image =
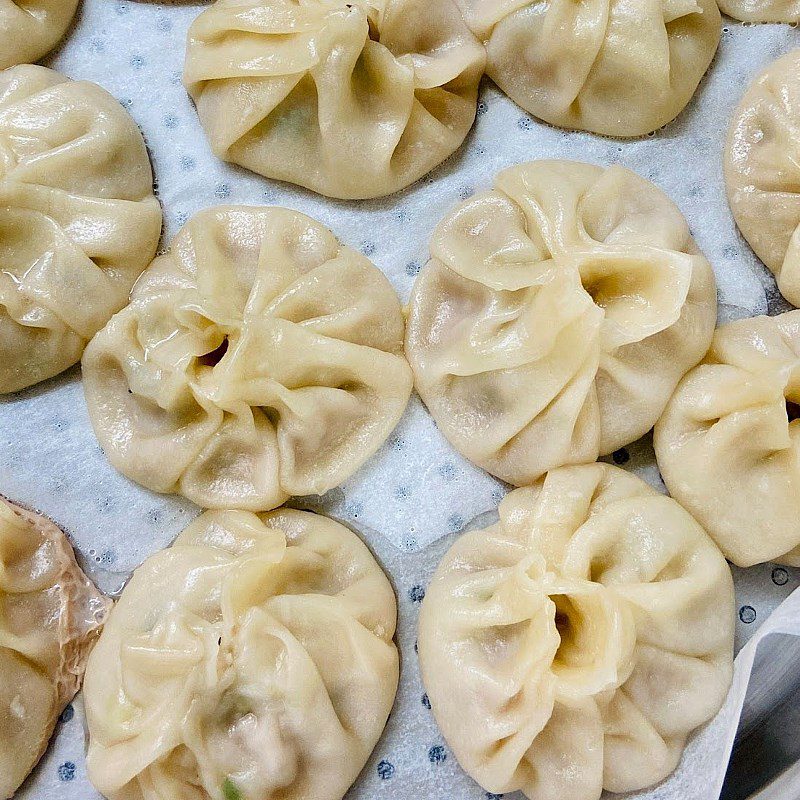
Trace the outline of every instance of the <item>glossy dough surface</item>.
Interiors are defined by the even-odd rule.
[[[490,528],[461,535],[443,559],[427,591],[421,612],[418,647],[424,683],[439,727],[463,768],[491,793],[521,791],[533,800],[598,800],[602,791],[631,792],[660,782],[676,767],[689,733],[712,717],[725,699],[732,675],[734,612],[733,586],[729,568],[715,544],[676,502],[658,494],[637,477],[604,463],[555,470],[532,486],[513,491],[500,503],[500,521]]]
[[[145,146],[136,124],[113,97],[92,82],[74,82],[43,67],[24,65],[0,72],[0,323],[0,393],[16,391],[53,376],[77,362],[88,340],[124,305],[133,282],[155,254],[161,230],[161,209],[153,194],[153,178]]]
[[[145,560],[125,589],[88,664],[84,691],[90,735],[88,766],[90,781],[110,800],[148,800],[155,797],[225,800],[339,800],[360,772],[383,730],[395,696],[398,679],[398,653],[392,640],[396,623],[396,602],[391,586],[369,551],[356,535],[330,519],[306,512],[282,510],[260,516],[241,511],[207,512],[194,521],[170,548]]]
[[[672,121],[687,105],[715,55],[721,32],[721,18],[715,0],[591,0],[579,4],[568,0],[457,0],[471,29],[487,44],[489,75],[518,105],[537,117],[555,125],[623,137],[644,135]]]
[[[430,261],[420,272],[412,293],[406,348],[420,395],[445,436],[466,457],[509,483],[524,486],[558,465],[591,462],[639,438],[652,427],[681,377],[705,355],[716,320],[716,294],[712,268],[696,248],[679,209],[654,185],[621,167],[602,168],[572,162],[542,161],[508,169],[497,177],[494,190],[475,196],[448,214],[432,236]]]
[[[485,50],[466,27],[453,0],[285,0],[219,0],[197,18],[190,29],[184,79],[216,155],[266,176],[299,184],[322,194],[343,199],[385,196],[409,185],[443,161],[461,145],[476,115],[478,85],[485,65]]]
[[[705,361],[684,378],[655,428],[654,442],[659,467],[670,493],[704,526],[730,560],[743,567],[771,560],[800,567],[800,420],[800,310],[776,316],[744,319],[719,327]]]
[[[201,506],[263,510],[279,506],[289,495],[321,494],[346,480],[376,451],[400,419],[410,394],[412,377],[402,353],[404,323],[399,300],[385,277],[367,258],[339,244],[331,231],[301,213],[280,208],[219,207],[197,213],[177,235],[168,253],[157,258],[136,284],[131,301],[90,343],[83,360],[84,386],[92,424],[108,457],[123,474],[157,492],[179,492]]]
[[[762,23],[774,22],[783,23],[795,23],[800,22],[800,0],[720,0],[719,4],[721,11],[735,19],[747,22]]]
[[[769,66],[748,89],[732,120],[725,152],[725,177],[730,205],[739,228],[757,255],[776,276],[780,292],[795,306],[800,305],[800,48],[788,54]]]
[[[71,546],[62,531],[48,519],[8,503],[0,497],[0,676],[0,798],[10,798],[44,753],[59,716],[79,688],[88,655],[111,604],[89,581],[77,564]]]
[[[37,61],[51,50],[65,34],[74,16],[79,0],[0,0],[0,70],[14,65]]]

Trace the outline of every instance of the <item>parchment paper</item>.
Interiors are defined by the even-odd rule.
[[[718,57],[692,104],[673,124],[643,140],[619,141],[551,128],[531,118],[486,81],[482,90],[477,124],[462,149],[427,178],[396,196],[369,202],[334,202],[225,164],[213,158],[180,80],[186,30],[204,4],[164,4],[147,0],[87,0],[61,49],[44,62],[74,78],[96,81],[117,97],[141,126],[151,152],[165,214],[165,244],[196,210],[222,203],[283,205],[306,212],[330,227],[343,242],[364,252],[385,272],[406,302],[416,273],[426,259],[429,234],[447,208],[488,185],[500,168],[536,158],[570,158],[603,164],[620,163],[654,181],[680,205],[717,274],[721,321],[785,309],[771,276],[737,233],[725,200],[721,164],[722,141],[733,109],[751,78],[770,61],[800,44],[800,31],[788,26],[744,26],[727,20]],[[461,771],[434,724],[419,677],[414,645],[418,604],[437,562],[458,531],[486,522],[508,487],[467,463],[445,441],[415,396],[399,426],[378,454],[346,484],[322,497],[295,500],[297,506],[317,509],[343,521],[363,536],[391,577],[398,594],[402,679],[397,701],[386,732],[349,796],[352,800],[383,797],[410,800],[486,798],[487,794]],[[49,515],[68,531],[89,573],[105,591],[118,592],[133,568],[149,555],[168,544],[199,510],[188,502],[144,491],[116,473],[104,457],[89,426],[77,367],[55,379],[0,401],[0,492]],[[664,784],[636,797],[663,800],[714,800],[718,795],[753,660],[748,649],[739,658],[733,691],[722,713],[690,742],[678,772]],[[92,800],[97,797],[85,777],[83,716],[79,699],[66,711],[48,754],[18,796],[24,800]],[[734,572],[737,588],[737,647],[741,647],[783,599],[800,583],[800,571],[764,565]],[[615,454],[615,460],[663,490],[648,439]],[[800,634],[800,595],[781,611],[781,631]]]

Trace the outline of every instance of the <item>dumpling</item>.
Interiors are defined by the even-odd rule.
[[[725,178],[730,205],[738,227],[757,255],[776,276],[780,292],[795,306],[800,305],[800,154],[798,140],[800,125],[800,48],[776,61],[762,73],[748,89],[733,118],[725,150]]]
[[[715,0],[594,0],[580,4],[569,0],[457,0],[471,29],[485,42],[488,54],[487,75],[523,109],[553,125],[621,137],[642,136],[672,121],[688,105],[717,50],[721,33],[721,17]]]
[[[78,566],[72,549],[64,533],[49,520],[12,504],[0,497],[0,676],[0,798],[11,798],[45,751],[60,714],[79,689],[87,657],[109,610],[110,602],[98,592]]]
[[[485,50],[465,25],[453,0],[297,0],[219,0],[198,16],[189,31],[184,80],[215,154],[265,176],[294,183],[331,197],[353,199],[384,196],[403,189],[434,168],[460,147],[476,117],[478,87],[485,64]]]
[[[153,178],[145,144],[135,123],[113,97],[93,83],[72,81],[46,68],[24,65],[0,72],[0,313],[0,393],[17,391],[58,374],[78,361],[88,340],[125,304],[132,284],[154,255],[159,240],[162,220],[160,205],[153,195]]]
[[[389,582],[365,545],[352,532],[330,519],[306,512],[285,509],[259,516],[243,511],[206,512],[193,522],[169,549],[148,558],[130,579],[88,664],[84,692],[89,730],[88,771],[91,782],[109,800],[191,799],[196,800],[340,800],[361,771],[385,726],[397,690],[399,661],[393,638],[396,622],[396,600]]]
[[[773,317],[763,316],[736,321],[718,328],[706,360],[683,379],[655,428],[654,442],[658,464],[669,491],[709,532],[729,560],[742,567],[769,561],[800,567],[800,370],[800,310]]]
[[[703,357],[710,343],[716,319],[716,294],[712,268],[699,252],[677,207],[654,185],[625,169],[559,161],[539,161],[501,171],[492,190],[475,196],[446,216],[434,233],[430,246],[432,258],[419,274],[412,292],[406,347],[419,393],[445,437],[467,458],[510,484],[527,485],[550,469],[567,464],[591,462],[641,437],[653,426],[681,377]]]
[[[719,5],[721,10],[729,16],[742,21],[760,23],[800,23],[800,0],[720,0]]]
[[[501,502],[497,525],[461,536],[446,554],[428,588],[420,614],[418,648],[423,680],[439,727],[464,770],[493,794],[520,791],[533,800],[597,800],[603,791],[634,792],[662,781],[677,765],[689,734],[716,714],[725,699],[733,673],[734,597],[730,570],[718,549],[695,521],[674,500],[660,495],[639,479],[615,467],[600,463],[554,470],[532,486],[513,491]]]
[[[83,359],[83,381],[90,418],[102,446],[114,466],[131,479],[157,492],[179,492],[202,507],[265,510],[278,506],[290,495],[321,494],[345,481],[379,448],[401,417],[411,392],[412,374],[402,354],[404,323],[399,301],[389,282],[368,259],[344,246],[322,225],[298,212],[279,208],[225,206],[199,212],[178,233],[169,252],[157,258],[136,284],[130,303],[90,342]]]
[[[65,34],[75,14],[79,0],[0,0],[0,70],[14,65],[37,61],[51,50]]]

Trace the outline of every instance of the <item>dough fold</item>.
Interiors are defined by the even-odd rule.
[[[716,294],[712,268],[698,250],[677,207],[652,184],[626,169],[559,161],[540,161],[506,170],[497,177],[494,190],[477,195],[448,214],[435,231],[430,246],[432,258],[419,274],[412,293],[405,346],[419,393],[444,435],[462,454],[491,473],[515,485],[529,484],[554,466],[591,462],[641,437],[653,426],[681,377],[701,360],[709,346],[716,319]]]
[[[215,154],[265,176],[294,183],[331,197],[353,199],[384,196],[403,189],[441,163],[461,145],[475,119],[478,87],[485,64],[485,50],[465,25],[453,0],[303,0],[219,0],[196,19],[189,32],[184,80]]]
[[[176,236],[168,253],[157,258],[136,284],[129,303],[90,343],[83,358],[83,381],[90,418],[105,453],[120,472],[155,492],[179,492],[202,507],[262,510],[278,507],[289,495],[321,494],[350,477],[381,445],[401,417],[411,393],[412,376],[402,353],[404,323],[399,301],[388,281],[367,258],[339,244],[330,231],[301,213],[280,208],[223,206],[200,212]]]
[[[398,681],[398,653],[392,640],[396,623],[396,604],[391,585],[366,547],[352,532],[330,519],[306,512],[284,509],[260,516],[240,511],[207,512],[195,520],[170,548],[147,559],[132,575],[88,664],[84,692],[89,728],[88,774],[93,784],[108,800],[150,800],[158,797],[224,800],[340,800],[360,772],[382,732],[393,703]]]
[[[23,65],[0,72],[0,319],[0,393],[17,391],[56,375],[78,361],[88,340],[125,304],[132,284],[154,255],[160,237],[162,214],[153,192],[153,177],[145,145],[136,124],[113,97],[93,83],[72,81],[44,67]]]
[[[530,487],[514,490],[500,503],[498,524],[462,535],[443,558],[426,592],[420,616],[418,647],[423,680],[439,727],[462,767],[490,793],[521,791],[532,800],[599,800],[601,793],[637,791],[662,781],[677,765],[689,734],[720,710],[732,678],[734,611],[733,580],[723,556],[698,524],[674,500],[660,495],[639,479],[615,467],[600,463],[554,470]]]
[[[52,49],[65,34],[75,14],[79,0],[0,0],[0,69],[4,69],[15,65],[38,61]]]

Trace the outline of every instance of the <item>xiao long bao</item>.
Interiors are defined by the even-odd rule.
[[[733,118],[725,151],[725,177],[730,205],[738,227],[757,255],[775,275],[780,291],[795,307],[800,304],[800,133],[800,48],[786,55],[769,66],[748,89]]]
[[[154,255],[161,234],[161,208],[153,194],[153,177],[145,145],[136,124],[113,97],[93,83],[73,81],[40,66],[23,65],[0,72],[0,319],[0,394],[17,391],[58,374],[78,361],[88,340],[126,303],[132,284]]]
[[[457,0],[471,29],[486,43],[488,54],[487,73],[499,87],[526,111],[554,125],[622,137],[642,136],[672,121],[688,104],[715,55],[721,35],[721,17],[715,0],[591,0],[577,4],[569,0]]]
[[[800,310],[773,317],[752,317],[719,327],[704,362],[684,377],[655,429],[654,442],[659,469],[671,494],[703,525],[731,561],[743,567],[769,561],[800,567],[800,417]]]
[[[467,458],[509,483],[525,486],[553,467],[593,461],[643,436],[654,425],[680,378],[701,360],[710,343],[716,319],[716,292],[711,266],[699,252],[677,207],[654,185],[624,168],[542,160],[500,172],[493,190],[475,196],[448,214],[432,236],[430,261],[420,272],[412,292],[406,347],[419,393],[444,435]]]
[[[727,695],[733,667],[734,599],[731,573],[721,553],[697,523],[674,500],[660,495],[633,475],[610,465],[596,464],[556,469],[531,487],[514,490],[501,502],[497,525],[461,536],[447,553],[433,577],[421,609],[418,647],[423,680],[439,727],[462,767],[490,793],[521,791],[532,800],[598,800],[603,792],[637,791],[660,782],[676,767],[690,733],[715,715]]]
[[[478,87],[485,64],[485,50],[465,25],[453,0],[311,0],[301,3],[290,0],[219,0],[196,19],[189,32],[184,80],[216,155],[266,176],[294,183],[331,197],[353,199],[384,196],[403,189],[441,163],[461,145],[476,117]]]
[[[96,640],[111,604],[91,583],[77,564],[71,545],[62,531],[48,519],[12,504],[0,498],[0,667],[0,798],[11,798],[45,751],[59,716],[79,689],[89,651]]]
[[[79,0],[0,0],[0,69],[20,64],[37,61],[49,52],[65,34],[75,14]]]
[[[109,800],[152,798],[326,800],[340,800],[360,772],[383,731],[395,697],[399,670],[398,652],[392,640],[396,623],[396,601],[390,583],[364,544],[347,528],[322,516],[293,510],[283,510],[259,516],[241,511],[206,512],[193,522],[170,548],[147,559],[127,585],[90,660],[84,690],[89,732],[88,771],[91,782]]]
[[[255,511],[277,507],[291,495],[321,494],[345,481],[379,448],[399,420],[410,396],[412,375],[402,353],[404,325],[399,299],[383,274],[366,257],[339,244],[332,232],[299,212],[269,207],[219,207],[197,213],[176,236],[168,253],[157,258],[137,282],[128,305],[90,342],[83,359],[84,386],[90,418],[107,457],[123,474],[156,492],[178,492],[204,508],[240,508]]]

